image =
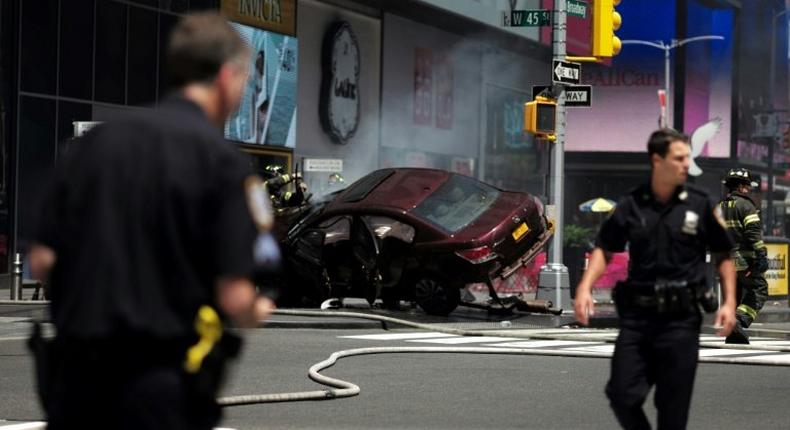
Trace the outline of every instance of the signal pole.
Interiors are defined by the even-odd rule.
[[[556,138],[551,148],[550,201],[555,210],[555,227],[554,238],[550,246],[549,260],[548,264],[541,267],[539,278],[537,299],[551,299],[555,308],[560,309],[571,304],[569,275],[567,267],[562,262],[564,218],[564,207],[563,203],[564,191],[564,148],[566,117],[565,94],[563,86],[559,86],[560,91],[555,91],[557,98],[555,132]],[[554,0],[552,43],[553,47],[553,59],[562,61],[566,61],[566,35],[567,9],[566,0]]]

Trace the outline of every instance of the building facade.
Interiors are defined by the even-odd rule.
[[[326,188],[330,173],[341,173],[348,183],[380,167],[401,166],[435,167],[468,174],[503,188],[527,191],[547,199],[550,146],[523,132],[523,103],[532,98],[532,86],[550,84],[551,45],[549,29],[503,26],[502,14],[515,9],[536,9],[553,3],[549,0],[254,0],[0,0],[0,139],[0,271],[8,271],[10,255],[24,251],[36,202],[48,174],[68,147],[74,121],[109,121],[120,112],[154,105],[167,94],[162,57],[168,31],[181,14],[197,10],[222,10],[256,48],[243,106],[225,129],[229,142],[252,154],[257,168],[273,161],[304,170],[309,187],[319,193]],[[670,42],[708,34],[721,35],[723,40],[687,44],[672,51],[668,115],[674,127],[691,134],[710,121],[716,122],[716,133],[701,143],[696,160],[704,173],[693,180],[718,195],[720,178],[729,167],[742,163],[768,178],[771,164],[776,190],[790,186],[785,148],[780,145],[788,102],[788,59],[786,7],[774,1],[760,0],[748,8],[736,0],[624,1],[618,8],[623,16],[620,38]],[[593,86],[593,108],[569,109],[566,164],[565,223],[594,224],[597,220],[575,210],[580,202],[599,196],[613,198],[643,180],[649,172],[644,147],[648,132],[657,127],[661,109],[656,91],[665,87],[663,51],[644,46],[629,45],[607,65],[583,65],[583,81]],[[587,48],[584,19],[569,22],[569,52],[582,56]],[[787,210],[782,192],[772,194],[771,214],[782,225]],[[767,115],[780,126],[767,131],[756,126]]]

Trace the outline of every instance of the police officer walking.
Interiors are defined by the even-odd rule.
[[[48,355],[38,362],[42,399],[50,430],[84,428],[147,429],[211,429],[220,420],[215,398],[222,358],[233,355],[238,345],[222,327],[225,321],[239,327],[253,327],[273,310],[272,300],[258,296],[249,276],[254,272],[253,246],[260,227],[267,228],[272,216],[260,202],[262,181],[251,175],[241,153],[223,138],[222,126],[239,103],[249,67],[250,49],[224,18],[216,14],[206,13],[184,17],[173,29],[165,58],[173,93],[155,109],[140,111],[95,128],[76,143],[63,160],[43,205],[45,217],[40,221],[29,256],[34,277],[50,279],[51,315],[57,333]]]
[[[755,184],[749,171],[741,167],[729,171],[723,182],[728,191],[726,197],[719,203],[728,231],[736,244],[733,254],[737,273],[737,281],[736,294],[737,298],[736,325],[733,331],[726,339],[726,343],[739,344],[749,344],[748,335],[745,330],[756,318],[767,298],[768,288],[764,274],[768,268],[767,250],[763,241],[762,224],[755,204],[748,194]]]
[[[628,280],[617,285],[614,292],[620,328],[611,365],[611,375],[605,391],[618,421],[624,429],[649,429],[650,425],[642,407],[651,386],[656,385],[655,402],[658,413],[658,429],[681,429],[686,427],[698,358],[700,326],[702,319],[697,300],[704,290],[706,249],[715,255],[724,297],[715,319],[719,335],[728,335],[735,322],[734,267],[729,252],[733,248],[720,218],[714,211],[714,206],[706,193],[685,184],[690,161],[690,148],[687,136],[671,129],[660,129],[650,136],[647,147],[652,167],[650,181],[625,195],[612,214],[602,225],[588,267],[577,289],[574,304],[575,316],[581,324],[587,325],[593,312],[592,285],[604,272],[610,253],[624,251],[628,245],[630,256]]]

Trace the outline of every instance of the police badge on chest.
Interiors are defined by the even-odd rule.
[[[681,228],[682,232],[692,235],[697,235],[698,229],[699,215],[692,211],[686,211],[684,220]]]

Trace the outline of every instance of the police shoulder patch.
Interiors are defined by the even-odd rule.
[[[255,175],[251,175],[246,178],[244,182],[247,204],[256,227],[261,231],[267,231],[271,229],[274,221],[274,217],[268,192],[265,184],[259,176]]]

